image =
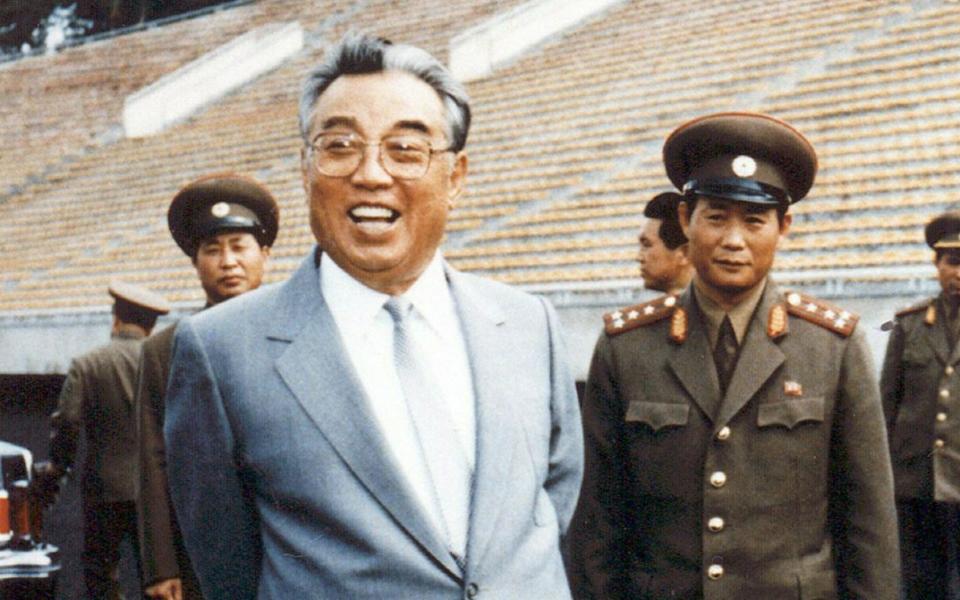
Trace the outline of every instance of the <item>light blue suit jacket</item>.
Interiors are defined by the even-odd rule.
[[[576,503],[582,474],[582,433],[575,388],[564,359],[555,312],[545,301],[505,286],[445,268],[462,324],[474,379],[477,427],[476,467],[465,569],[459,567],[436,534],[387,447],[319,289],[317,254],[311,254],[287,282],[255,291],[182,321],[178,326],[166,404],[165,436],[172,496],[187,548],[208,600],[350,598],[453,599],[476,595],[481,598],[569,598],[559,546]]]

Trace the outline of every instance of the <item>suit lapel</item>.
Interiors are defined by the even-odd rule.
[[[736,415],[785,360],[785,356],[777,343],[768,336],[766,330],[766,320],[772,306],[781,300],[773,282],[768,282],[762,298],[756,309],[747,331],[733,375],[716,421],[717,425],[725,424]]]
[[[517,447],[523,440],[523,432],[507,399],[516,396],[516,391],[509,388],[504,374],[516,367],[510,349],[511,345],[504,327],[505,317],[499,307],[464,276],[447,267],[447,274],[463,331],[470,363],[475,395],[477,445],[467,556],[470,565],[478,564],[489,541],[495,534],[495,527],[500,510],[508,498],[510,476]]]
[[[400,525],[456,579],[461,578],[460,569],[422,511],[378,429],[367,398],[342,345],[334,320],[321,295],[316,261],[311,255],[282,289],[275,328],[268,337],[289,342],[289,346],[275,362],[277,371],[315,424],[354,474]]]
[[[705,322],[693,296],[692,288],[688,288],[680,300],[681,307],[688,313],[688,337],[682,344],[676,345],[668,360],[669,366],[693,400],[710,421],[715,419],[720,401],[720,388],[705,327]],[[672,343],[665,339],[664,344]]]

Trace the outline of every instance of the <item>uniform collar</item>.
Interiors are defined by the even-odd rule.
[[[729,316],[738,344],[742,344],[753,315],[762,297],[767,284],[766,278],[761,284],[757,285],[745,299],[728,312],[700,291],[696,284],[691,286],[696,300],[706,322],[708,335],[711,347],[715,346],[720,326],[725,316]]]
[[[146,333],[136,326],[125,326],[121,325],[118,331],[111,334],[111,339],[142,339],[147,337]]]

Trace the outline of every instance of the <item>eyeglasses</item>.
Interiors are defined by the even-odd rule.
[[[321,174],[331,177],[346,177],[352,175],[358,168],[363,160],[365,148],[371,146],[379,146],[378,160],[383,169],[394,178],[410,180],[422,178],[429,168],[432,155],[436,153],[453,152],[451,148],[433,149],[429,141],[420,137],[408,135],[398,135],[385,137],[378,142],[368,142],[353,134],[332,133],[318,135],[309,146],[314,156],[314,165]]]

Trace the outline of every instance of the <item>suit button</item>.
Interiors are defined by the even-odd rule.
[[[944,371],[945,375],[950,376],[954,373],[954,369],[952,366],[948,365],[945,369]]]
[[[724,486],[727,480],[727,477],[725,473],[721,471],[718,471],[711,474],[710,479],[710,484],[716,488],[720,488]]]
[[[941,423],[946,421],[947,419],[947,414],[944,412],[939,412],[936,416],[936,421]]]
[[[949,390],[947,389],[941,389],[939,393],[939,396],[944,399],[945,399],[949,398],[950,394]]]
[[[724,570],[721,564],[712,564],[708,567],[707,574],[709,579],[713,580],[717,580],[724,576]]]
[[[936,439],[934,442],[934,448],[937,449],[942,449],[945,445],[945,444],[944,440],[940,439]]]
[[[469,598],[473,598],[477,597],[479,593],[479,589],[476,583],[470,583],[466,589],[466,596]]]
[[[724,426],[716,433],[716,439],[720,441],[725,441],[729,439],[731,434],[731,430],[728,426]]]
[[[719,517],[711,517],[708,522],[708,529],[712,532],[716,533],[720,532],[724,529],[725,523],[723,518]]]

